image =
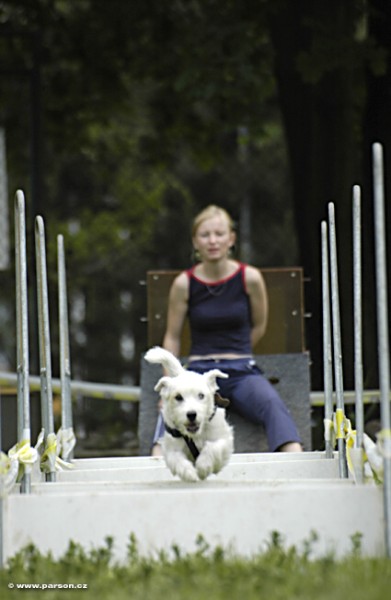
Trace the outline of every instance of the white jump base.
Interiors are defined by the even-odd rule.
[[[120,457],[108,457],[90,458],[74,459],[73,464],[75,469],[79,470],[124,468],[145,467],[155,465],[165,466],[162,457],[143,456],[129,457]],[[311,461],[321,459],[325,459],[325,451],[310,451],[312,452],[290,453],[269,453],[265,452],[247,453],[234,453],[230,459],[230,465],[241,462],[252,463],[259,463],[272,462],[274,463],[296,461]],[[334,457],[337,458],[338,454],[334,451]]]
[[[319,459],[310,461],[291,460],[286,462],[280,461],[274,463],[270,461],[260,462],[233,462],[225,467],[219,474],[210,476],[209,481],[259,481],[285,479],[309,479],[338,478],[338,462],[334,460]],[[120,482],[124,481],[135,482],[150,482],[171,481],[173,477],[161,458],[160,462],[150,463],[144,466],[105,468],[82,470],[64,471],[57,473],[57,482],[92,482],[107,481]]]
[[[75,470],[58,474],[58,482],[33,482],[31,495],[21,495],[16,488],[3,502],[3,555],[5,561],[28,543],[33,543],[43,553],[50,551],[56,559],[65,552],[71,539],[88,550],[103,545],[107,536],[114,538],[114,559],[121,562],[126,559],[130,534],[136,535],[140,554],[145,556],[154,555],[161,550],[171,553],[174,544],[185,552],[195,551],[197,536],[202,535],[212,548],[218,545],[244,556],[250,556],[264,549],[275,531],[280,533],[286,546],[294,545],[300,550],[316,531],[318,538],[312,547],[314,558],[333,552],[339,557],[348,554],[353,549],[352,536],[360,532],[362,553],[369,556],[385,555],[383,504],[382,488],[373,484],[357,485],[351,480],[339,479],[336,459],[319,458],[315,453],[303,453],[302,458],[292,455],[285,460],[279,455],[250,455],[247,463],[244,455],[236,455],[230,464],[218,475],[196,484],[184,483],[172,477],[161,459],[115,459],[116,468],[107,468],[113,459],[86,459],[101,461],[100,468],[88,469],[86,462],[75,461]]]

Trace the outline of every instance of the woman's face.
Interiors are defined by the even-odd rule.
[[[206,219],[199,225],[193,240],[194,248],[199,252],[201,260],[216,261],[227,256],[231,247],[235,244],[235,234],[230,228],[229,224],[224,216],[217,215],[217,216]]]

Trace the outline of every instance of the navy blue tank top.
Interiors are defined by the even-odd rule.
[[[251,344],[251,315],[250,302],[244,279],[245,265],[240,263],[238,269],[229,277],[220,281],[212,283],[202,282],[194,273],[194,267],[187,271],[190,283],[189,289],[188,312],[192,341],[190,355],[199,355],[231,353],[251,355],[252,351]]]

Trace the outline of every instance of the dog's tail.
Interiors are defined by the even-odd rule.
[[[174,377],[179,375],[184,372],[184,368],[180,362],[172,353],[165,349],[160,347],[156,346],[147,351],[144,357],[148,362],[153,363],[162,364],[168,375]]]

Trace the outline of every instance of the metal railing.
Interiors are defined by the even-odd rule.
[[[140,402],[141,390],[140,386],[132,386],[117,384],[112,384],[84,381],[70,380],[70,392],[72,397],[80,396],[84,397],[110,400],[117,401],[127,401],[136,403]],[[16,389],[17,377],[15,373],[2,371],[0,374],[0,395],[16,395],[17,391]],[[376,389],[363,390],[363,405],[366,406],[380,403],[380,390]],[[314,408],[320,408],[325,407],[326,397],[325,391],[310,391],[310,405]],[[30,392],[39,392],[41,384],[40,377],[30,375],[28,380]],[[344,390],[344,404],[350,406],[356,404],[356,394],[355,390]],[[61,395],[62,385],[61,378],[52,378],[52,388],[53,394]]]
[[[110,400],[123,401],[139,402],[141,393],[141,388],[137,386],[130,386],[101,383],[71,380],[69,387],[71,396],[79,395],[91,398],[98,398]],[[0,393],[12,393],[16,394],[17,375],[10,372],[0,372]],[[41,379],[37,376],[30,376],[28,381],[29,383],[29,388],[31,392],[39,392],[41,389]],[[62,380],[58,378],[52,378],[52,390],[54,394],[61,394],[62,390]]]
[[[354,395],[356,431],[349,430],[344,412],[346,396],[343,387],[343,361],[341,345],[335,215],[335,208],[333,202],[328,204],[328,222],[322,221],[321,228],[322,267],[323,334],[325,407],[325,440],[328,457],[330,454],[330,443],[331,431],[335,434],[338,450],[340,477],[348,477],[346,446],[346,441],[350,435],[349,444],[354,440],[355,449],[361,454],[359,462],[357,482],[363,482],[362,463],[362,454],[364,447],[364,411],[365,393],[363,389],[362,348],[361,263],[361,191],[359,186],[354,186],[352,211],[353,233],[353,294],[355,391]],[[378,435],[378,449],[383,461],[385,539],[387,556],[391,557],[391,469],[390,374],[387,283],[384,197],[383,150],[379,143],[374,143],[372,149],[375,235],[377,327],[379,369],[381,431]],[[336,402],[336,410],[331,421],[333,408],[332,391],[332,377],[333,373]],[[330,305],[329,283],[331,288],[331,312]]]

